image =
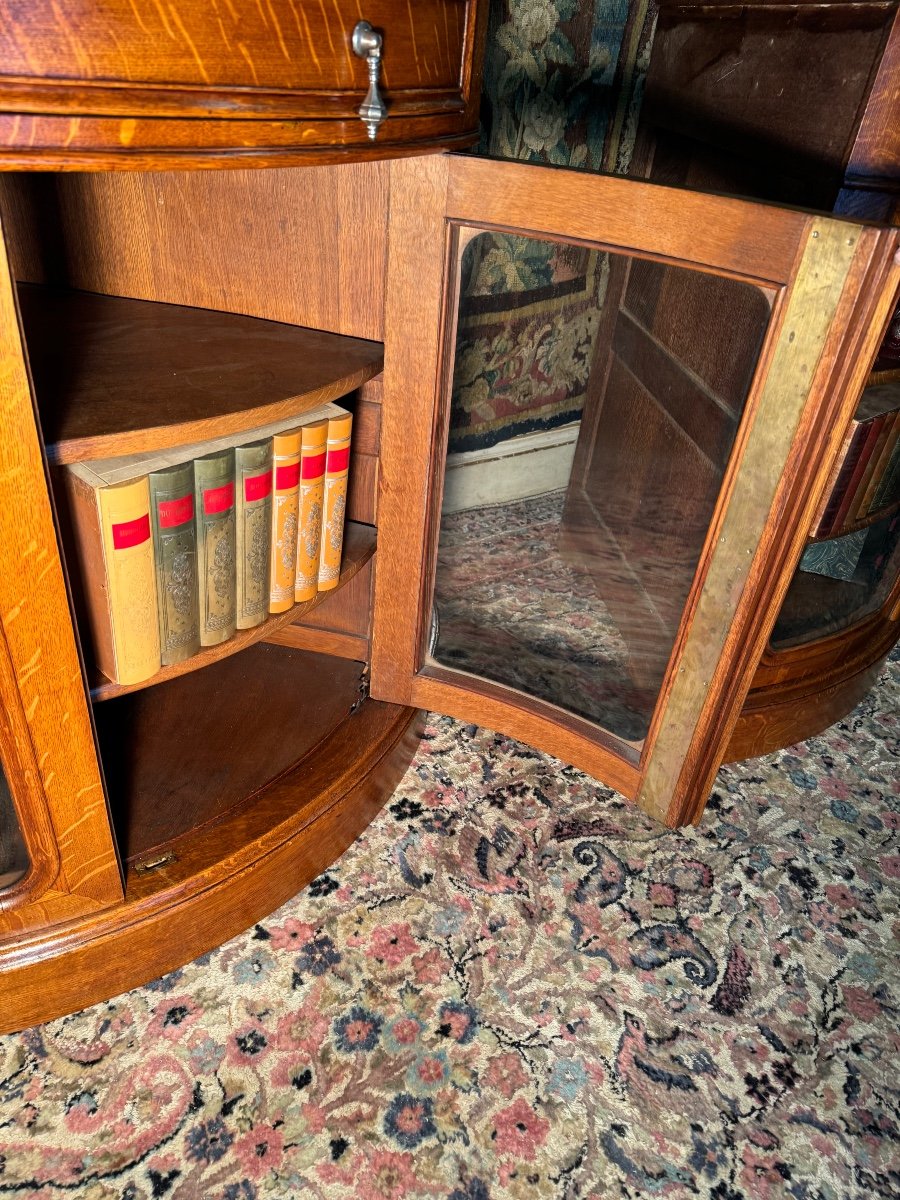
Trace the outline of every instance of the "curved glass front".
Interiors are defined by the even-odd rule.
[[[635,744],[646,737],[694,578],[770,317],[770,296],[755,285],[693,269],[558,242],[478,231],[461,252],[456,349],[432,623],[431,661],[516,689],[590,720],[624,741]]]

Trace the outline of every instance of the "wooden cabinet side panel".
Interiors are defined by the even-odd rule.
[[[0,405],[4,434],[0,447],[0,616],[61,863],[56,888],[99,902],[111,902],[122,896],[117,860],[111,834],[51,510],[5,247],[0,239],[0,345],[3,366],[0,375]]]

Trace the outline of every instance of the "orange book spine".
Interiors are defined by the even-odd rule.
[[[339,582],[342,552],[348,478],[352,419],[352,415],[348,413],[329,420],[328,430],[318,587],[320,591],[334,589]]]
[[[299,498],[302,430],[298,429],[273,436],[273,480],[272,537],[271,544],[269,610],[272,614],[283,612],[292,607],[295,601],[295,585],[299,519]]]
[[[301,432],[301,463],[299,493],[298,526],[294,600],[299,603],[313,599],[317,593],[326,461],[326,447],[329,422],[326,418],[303,425]]]

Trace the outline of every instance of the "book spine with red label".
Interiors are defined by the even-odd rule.
[[[269,593],[269,612],[274,613],[285,612],[295,603],[295,583],[299,517],[299,492],[301,465],[301,448],[302,432],[299,428],[272,437],[273,477],[272,530]]]
[[[298,604],[313,599],[318,592],[318,582],[328,425],[328,419],[317,419],[304,424],[301,431],[301,472],[299,492],[298,529],[294,599]]]
[[[235,451],[236,519],[236,628],[241,629],[253,628],[268,616],[270,561],[272,497],[272,442],[270,437],[239,447]]]
[[[236,627],[235,524],[235,453],[233,449],[225,449],[194,459],[194,502],[197,540],[197,569],[200,639],[201,647],[221,644],[232,635]]]
[[[73,464],[65,474],[76,553],[79,561],[82,593],[89,625],[95,664],[110,681],[125,685],[141,683],[160,669],[160,646],[157,613],[156,579],[151,528],[149,491],[147,477],[108,487],[83,464]]]
[[[200,648],[196,536],[194,516],[194,479],[193,462],[152,471],[148,476],[155,565],[161,665],[172,665],[194,655]]]
[[[341,565],[349,467],[352,420],[351,413],[345,413],[329,419],[327,443],[321,542],[318,585],[319,591],[332,589],[338,586]]]

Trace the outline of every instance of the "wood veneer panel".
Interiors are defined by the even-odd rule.
[[[270,617],[259,625],[250,629],[237,631],[226,641],[216,646],[204,648],[188,658],[164,668],[149,679],[137,684],[118,684],[103,678],[91,689],[91,696],[94,701],[105,701],[133,692],[139,691],[206,668],[211,664],[239,653],[256,643],[270,638],[279,628],[296,620],[333,595],[335,591],[325,591],[310,600]],[[372,558],[376,545],[376,531],[372,527],[348,521],[345,527],[343,553],[339,589],[352,579]]]
[[[0,235],[0,413],[3,435],[0,439],[0,549],[4,569],[0,573],[0,618],[8,652],[11,677],[6,684],[7,704],[24,718],[16,734],[22,738],[21,759],[34,773],[30,787],[41,790],[56,842],[58,865],[53,882],[55,894],[75,893],[92,904],[110,903],[121,897],[121,882],[104,799],[63,572],[21,340],[13,286],[9,273],[5,244]],[[34,836],[39,839],[47,818],[34,811]],[[49,897],[40,912],[50,914],[54,907]]]
[[[382,344],[224,312],[55,289],[19,287],[19,300],[49,461],[63,463],[144,452],[237,433],[304,412],[345,395],[382,369]]]
[[[15,278],[131,297],[235,312],[382,342],[389,163],[349,163],[336,167],[264,170],[141,172],[0,176],[0,202],[11,232]]]
[[[273,645],[257,644],[243,653],[150,690],[123,697],[96,710],[95,719],[110,804],[122,858],[130,860],[222,816],[309,755],[348,714],[359,697],[361,665]]]
[[[78,82],[106,87],[119,80],[122,94],[115,108],[86,107],[81,111],[128,113],[130,91],[150,91],[155,99],[152,109],[197,116],[204,112],[226,118],[239,114],[289,116],[303,110],[303,98],[290,93],[330,93],[332,113],[357,107],[367,85],[366,63],[351,52],[350,37],[362,11],[357,0],[331,0],[330,5],[271,0],[265,5],[218,5],[185,0],[170,0],[166,5],[136,4],[131,0],[108,0],[100,6],[77,0],[29,0],[27,20],[21,18],[17,5],[8,6],[0,30],[0,58],[3,76],[42,86],[45,105],[52,106],[52,92],[69,93]],[[376,20],[384,36],[383,87],[421,91],[459,86],[467,19],[474,4],[448,0],[419,0],[411,7],[403,0],[378,0]],[[14,89],[3,105],[15,107],[17,94]]]
[[[720,196],[711,197],[633,180],[565,171],[563,187],[552,187],[552,168],[458,156],[450,159],[447,216],[471,224],[623,248],[635,253],[700,265],[711,264],[718,273],[741,275],[779,285],[790,278],[796,245],[806,221],[805,214]]]
[[[216,825],[214,838],[206,828],[179,840],[177,861],[142,876],[129,869],[125,902],[91,918],[80,917],[46,931],[25,930],[14,942],[0,948],[0,986],[3,994],[0,1031],[12,1031],[59,1016],[141,984],[208,951],[270,913],[333,862],[366,827],[396,787],[417,746],[421,724],[417,711],[367,701],[320,745],[319,752],[261,792],[251,804],[234,809]]]

